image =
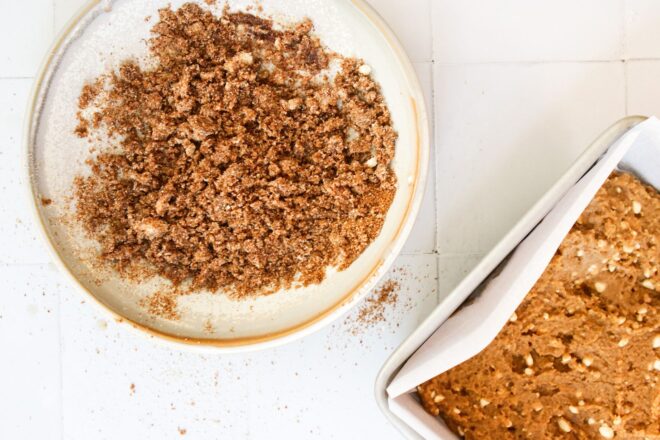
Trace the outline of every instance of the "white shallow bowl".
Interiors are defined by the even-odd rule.
[[[313,20],[316,33],[327,47],[344,55],[362,58],[372,67],[374,78],[380,83],[399,136],[393,166],[399,182],[397,192],[380,235],[348,269],[340,272],[332,271],[321,284],[246,300],[231,300],[220,292],[195,294],[180,298],[178,308],[181,318],[174,321],[149,315],[139,303],[141,299],[157,290],[165,280],[154,280],[142,283],[129,282],[93,267],[94,243],[85,239],[78,225],[70,221],[72,210],[67,200],[75,176],[87,172],[84,162],[89,154],[89,144],[75,136],[77,99],[84,84],[129,57],[140,57],[147,54],[146,40],[157,17],[157,9],[169,5],[176,9],[184,1],[150,0],[121,0],[101,2],[91,2],[76,16],[51,49],[36,81],[26,124],[27,167],[35,215],[56,260],[77,285],[117,318],[136,328],[170,341],[229,351],[247,350],[276,345],[313,332],[337,318],[364,296],[387,270],[400,250],[412,226],[420,205],[428,167],[429,143],[428,125],[423,96],[411,64],[394,35],[378,15],[363,0],[262,0],[263,14],[285,23],[308,17]],[[229,0],[230,10],[245,10],[253,2],[244,0]],[[53,199],[53,203],[44,207],[41,198]],[[219,12],[225,3],[219,2],[212,9]]]

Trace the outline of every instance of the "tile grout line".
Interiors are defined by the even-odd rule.
[[[428,0],[429,8],[429,20],[431,44],[431,62],[430,66],[431,70],[431,94],[429,106],[430,108],[429,122],[430,136],[430,148],[433,152],[433,163],[428,165],[433,166],[434,176],[433,188],[434,214],[435,219],[434,223],[433,246],[435,258],[435,271],[436,275],[435,284],[436,291],[435,298],[436,306],[441,303],[440,290],[440,267],[439,244],[439,228],[438,223],[440,207],[438,193],[437,168],[438,154],[435,150],[436,142],[436,85],[435,81],[436,65],[436,50],[434,26],[434,4],[433,0]]]
[[[440,276],[441,278],[440,269],[440,263],[441,259],[439,255],[436,254],[435,262],[436,278],[436,308],[438,304],[439,305],[442,299],[441,296],[441,285]]]
[[[620,24],[621,28],[621,49],[622,59],[625,61],[627,58],[627,52],[628,46],[627,42],[626,21],[626,14],[627,10],[626,5],[626,0],[621,0],[621,4],[620,11],[621,19]]]
[[[660,61],[660,56],[622,56],[618,57],[599,59],[535,59],[490,60],[468,61],[440,61],[434,58],[428,59],[411,59],[412,64],[431,63],[441,66],[468,66],[495,65],[508,65],[512,66],[523,65],[566,64],[616,63],[634,61]],[[34,78],[32,77],[19,77],[22,78]]]
[[[430,96],[428,121],[429,129],[429,158],[433,155],[433,162],[429,164],[429,168],[433,166],[433,188],[431,188],[434,208],[433,241],[433,250],[436,255],[438,251],[438,212],[437,183],[437,171],[436,166],[437,156],[435,153],[435,116],[436,112],[435,103],[435,83],[434,76],[435,72],[434,65],[435,43],[433,17],[433,0],[427,0],[429,14],[428,12],[429,27],[431,42],[430,46],[431,50],[430,57],[430,88],[431,96]]]
[[[434,7],[434,0],[427,0],[429,4],[429,23],[430,27],[431,49],[431,64],[435,63],[436,59],[436,47],[434,28],[434,20],[433,20],[435,8]]]
[[[628,79],[629,81],[628,74],[628,65],[625,61],[621,64],[623,64],[623,81],[624,103],[624,114],[625,116],[629,116],[629,108],[628,103],[629,99],[628,94],[629,94]]]
[[[34,78],[34,76],[0,76],[0,81],[5,80],[33,80]]]
[[[628,49],[626,21],[627,4],[627,0],[621,0],[621,37],[622,62],[623,74],[623,78],[624,108],[623,107],[624,116],[628,116],[629,109],[628,108],[628,63],[626,62],[628,54]]]
[[[20,263],[10,262],[0,261],[0,268],[19,267],[31,267],[44,266],[48,266],[50,265],[52,261],[41,262],[25,263]]]
[[[539,65],[562,64],[611,64],[634,60],[635,61],[659,61],[660,57],[654,58],[631,58],[627,60],[622,57],[618,58],[604,59],[559,59],[537,60],[507,60],[501,61],[495,60],[473,61],[447,61],[439,62],[435,60],[431,61],[436,65],[446,67],[458,67],[487,66],[491,65],[500,66],[530,66]]]
[[[431,59],[430,66],[431,70],[430,74],[431,85],[430,83],[431,93],[429,107],[430,108],[429,121],[429,126],[430,132],[429,134],[430,150],[433,150],[433,163],[428,165],[433,167],[434,174],[435,178],[433,184],[434,218],[435,216],[434,226],[433,249],[435,254],[439,253],[438,243],[439,245],[438,234],[438,210],[437,173],[437,162],[438,158],[435,149],[436,142],[435,141],[436,132],[435,127],[436,114],[435,91],[435,44],[433,14],[434,8],[432,0],[428,0],[429,8],[429,20],[431,44]]]
[[[433,0],[427,0],[429,8],[428,21],[429,19],[429,26],[431,42],[430,49],[431,47],[430,60],[432,64],[435,59],[435,40],[434,36],[433,13]]]
[[[631,61],[646,62],[655,62],[660,61],[660,57],[628,57],[626,58],[621,61],[627,62]]]
[[[57,292],[58,298],[58,336],[59,358],[58,360],[59,364],[59,386],[60,390],[59,397],[59,410],[60,432],[60,440],[64,440],[64,390],[63,381],[64,375],[63,368],[62,325],[62,296],[59,288]]]

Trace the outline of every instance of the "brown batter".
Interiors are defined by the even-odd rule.
[[[432,414],[441,416],[453,431],[467,439],[555,439],[660,438],[660,314],[660,274],[660,194],[628,174],[612,174],[564,240],[549,266],[495,340],[477,356],[421,385],[418,389],[424,407]]]

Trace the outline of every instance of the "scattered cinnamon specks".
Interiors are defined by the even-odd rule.
[[[215,329],[213,325],[210,320],[207,320],[204,324],[204,325],[203,329],[205,333],[210,334],[214,333],[215,331]]]
[[[180,428],[177,428],[178,431],[181,436],[186,435],[187,431],[187,429],[179,427]]]
[[[43,206],[47,206],[51,204],[52,204],[52,199],[43,197],[41,197],[41,203]]]
[[[131,396],[135,394],[135,391],[136,387],[134,383],[131,383],[129,388],[130,390],[130,394]]]
[[[377,289],[372,292],[362,304],[353,322],[349,322],[349,318],[345,324],[351,324],[350,332],[354,335],[358,334],[378,323],[385,321],[385,311],[388,306],[393,306],[398,302],[400,283],[395,280],[387,280]]]
[[[170,320],[178,320],[180,316],[176,309],[177,305],[176,296],[170,292],[157,292],[146,297],[140,301],[140,305],[146,309],[149,315],[164,318]]]

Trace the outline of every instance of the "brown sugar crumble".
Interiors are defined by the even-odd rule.
[[[476,356],[419,386],[419,395],[425,409],[431,414],[442,417],[451,430],[466,439],[625,439],[660,438],[660,243],[660,194],[652,187],[645,185],[630,174],[614,173],[608,179],[565,238],[543,274],[492,343]]]
[[[385,321],[385,313],[387,306],[393,306],[398,302],[400,283],[395,280],[387,280],[377,289],[372,292],[365,300],[362,304],[353,322],[347,322],[344,324],[352,324],[350,327],[350,332],[355,335],[376,324]]]
[[[170,280],[177,289],[222,291],[234,297],[273,293],[280,289],[322,282],[327,267],[347,268],[379,234],[396,190],[396,178],[391,166],[397,136],[379,87],[362,61],[333,54],[322,46],[309,20],[275,30],[272,20],[225,9],[220,17],[190,2],[177,10],[161,9],[148,46],[155,63],[144,69],[135,61],[125,61],[120,68],[86,85],[80,94],[77,135],[87,138],[100,153],[88,161],[92,174],[75,178],[74,187],[78,218],[89,237],[100,243],[102,261],[127,276],[137,271],[140,278],[158,275]],[[176,317],[162,293],[146,299],[150,311]],[[101,131],[120,145],[99,141]]]

